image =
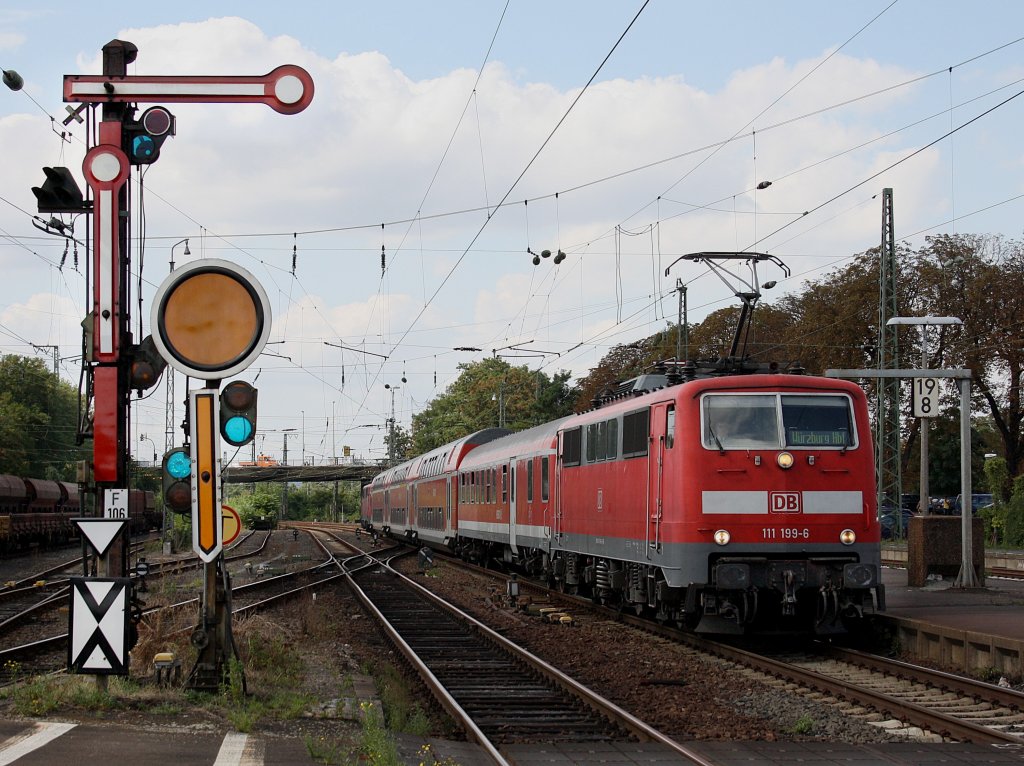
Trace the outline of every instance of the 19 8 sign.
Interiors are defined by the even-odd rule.
[[[924,418],[935,417],[939,411],[939,378],[914,378],[913,383],[913,416],[917,418]]]

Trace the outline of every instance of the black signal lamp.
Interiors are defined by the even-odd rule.
[[[166,366],[166,362],[157,349],[152,336],[148,336],[138,345],[133,347],[131,351],[131,359],[129,371],[131,389],[141,391],[149,388],[156,384]]]
[[[176,129],[175,118],[164,106],[153,106],[143,112],[138,120],[125,123],[123,131],[122,148],[128,156],[131,163],[135,165],[151,164],[159,158],[161,145],[167,137],[175,135]]]
[[[81,191],[69,169],[65,167],[42,167],[46,179],[41,187],[32,187],[32,192],[37,197],[38,212],[63,213],[79,213],[89,210],[91,203],[85,202]]]
[[[251,442],[255,438],[258,390],[245,381],[233,381],[224,388],[220,396],[220,425],[221,435],[231,446],[242,446]]]

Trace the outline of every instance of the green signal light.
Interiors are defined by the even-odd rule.
[[[169,475],[176,479],[180,480],[190,476],[191,472],[191,460],[189,455],[182,451],[177,451],[169,456],[166,463],[166,469]]]
[[[239,415],[230,417],[224,422],[223,429],[223,433],[225,437],[231,444],[238,445],[242,445],[248,442],[252,436],[254,431],[252,422],[248,418]]]

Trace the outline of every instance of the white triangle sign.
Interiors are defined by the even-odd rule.
[[[109,670],[113,667],[100,647],[96,646],[88,659],[82,662],[82,668],[84,671],[97,670]]]
[[[70,520],[77,525],[99,556],[103,556],[107,551],[113,541],[120,533],[127,523],[127,519],[111,518],[74,518]]]

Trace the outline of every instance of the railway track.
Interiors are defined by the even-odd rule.
[[[656,741],[693,763],[710,763],[589,690],[539,658],[514,645],[484,625],[385,565],[364,569],[351,583],[360,601],[381,623],[390,639],[422,677],[434,695],[464,730],[499,763],[507,763],[499,753],[502,746],[517,743],[542,741],[546,743],[600,743],[638,741]]]
[[[40,594],[27,587],[21,601],[11,601],[10,610],[21,610],[9,615],[0,624],[0,633],[7,644],[0,652],[0,682],[10,681],[13,677],[54,672],[67,666],[67,617],[59,610],[68,604],[66,583],[60,591]],[[232,595],[238,594],[239,605],[233,610],[236,615],[257,610],[310,587],[315,587],[328,578],[322,572],[334,562],[329,553],[322,563],[305,569],[259,579],[233,588]],[[190,573],[197,568],[197,561],[182,558],[153,564],[146,579],[156,579]],[[250,535],[232,547],[233,554],[226,557],[226,561],[236,561],[260,554],[264,551],[271,536],[267,535]],[[200,599],[196,597],[173,603],[155,605],[143,610],[143,618],[153,620],[160,614],[167,615],[194,610]],[[20,596],[15,591],[4,591],[3,596]]]
[[[817,699],[823,696],[851,715],[862,716],[874,711],[893,719],[892,726],[911,736],[927,737],[927,731],[945,739],[983,744],[1024,745],[1024,694],[1015,690],[867,653],[820,644],[811,651],[794,651],[783,653],[762,653],[707,639],[596,605],[586,599],[556,592],[529,581],[520,581],[520,587],[539,594],[552,603],[569,603],[575,611],[586,610],[643,630],[675,640],[734,665],[724,672],[745,671],[772,685],[783,686]],[[445,565],[464,567],[503,582],[507,576],[452,560]]]
[[[822,645],[818,655],[790,657],[787,662],[818,674],[850,683],[856,688],[871,689],[890,698],[906,702],[908,711],[915,719],[932,722],[932,728],[942,733],[952,733],[959,726],[963,726],[962,738],[977,742],[1024,744],[1024,693],[988,683],[854,650]]]

